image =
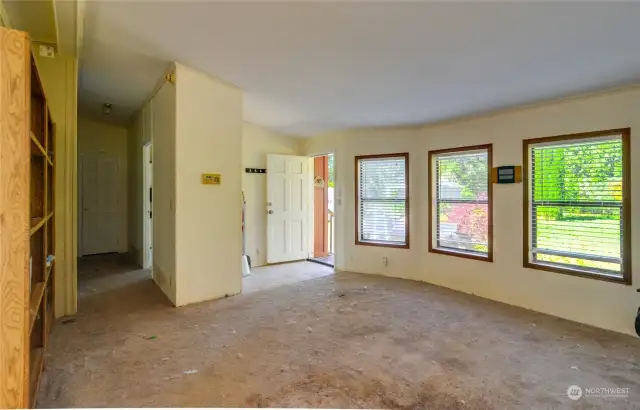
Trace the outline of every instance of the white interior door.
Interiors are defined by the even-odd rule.
[[[118,158],[101,154],[89,155],[85,153],[82,157],[82,255],[87,255],[104,253],[117,252],[119,247],[118,228],[120,223],[118,210],[120,201],[117,181],[119,170]]]
[[[312,184],[308,157],[268,154],[267,159],[267,230],[268,234],[267,253],[267,263],[274,263],[304,259],[308,258],[309,196],[309,190]]]

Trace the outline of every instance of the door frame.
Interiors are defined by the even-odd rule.
[[[308,259],[314,259],[315,231],[315,203],[314,198],[315,188],[314,179],[313,176],[310,180],[311,187],[310,194],[310,200],[309,215],[310,227],[308,239],[309,247],[310,250]],[[333,230],[334,228],[333,243],[330,238],[327,238],[329,244],[328,253],[333,254],[334,260],[334,270],[336,264],[335,260],[336,254],[335,238],[337,237],[336,231],[335,216],[337,212],[337,206],[340,201],[337,187],[334,186],[333,196],[334,202],[334,223]],[[335,157],[335,153],[331,151],[327,152],[310,155],[310,166],[313,168],[315,162],[315,158],[326,156],[326,157],[333,156],[334,166],[334,183],[335,181],[336,164]],[[326,181],[327,191],[325,205],[328,210],[328,180]],[[331,236],[331,233],[327,231],[327,237]],[[329,175],[327,172],[327,178]]]
[[[311,254],[313,258],[328,256],[330,253],[329,245],[328,218],[328,187],[329,180],[328,163],[329,155],[322,155],[313,157],[314,162],[313,170],[314,174],[313,187],[313,193],[314,199],[312,204],[313,208],[314,241]],[[319,176],[323,178],[323,187],[316,187],[315,182],[315,178],[318,171],[316,167],[318,160],[321,160],[320,166],[321,168]],[[322,209],[316,208],[316,200],[320,190],[322,197]],[[318,232],[316,224],[320,217],[320,223],[321,231]],[[317,246],[320,238],[322,245],[322,249],[318,251]]]
[[[153,208],[152,191],[153,183],[152,164],[153,160],[152,149],[152,142],[148,142],[143,146],[142,165],[143,190],[142,191],[142,214],[143,228],[142,260],[144,269],[150,269],[153,277],[153,256],[149,257],[149,248],[153,246],[152,230],[153,228]],[[151,211],[151,217],[149,214]]]

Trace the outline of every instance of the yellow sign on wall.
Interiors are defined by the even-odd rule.
[[[210,184],[217,185],[221,184],[221,174],[202,174],[202,184]]]

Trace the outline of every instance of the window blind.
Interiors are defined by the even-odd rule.
[[[467,151],[446,152],[434,156],[435,186],[435,204],[436,208],[435,223],[436,248],[488,257],[489,245],[489,182],[488,149],[478,149]]]
[[[530,219],[531,227],[530,250],[532,261],[590,272],[622,277],[622,267],[624,230],[623,209],[623,144],[620,136],[535,144],[530,146]]]
[[[360,242],[369,242],[398,246],[407,244],[407,217],[408,213],[407,204],[408,191],[406,170],[407,168],[408,154],[381,157],[377,156],[369,158],[361,157],[357,159],[358,173],[358,237]]]

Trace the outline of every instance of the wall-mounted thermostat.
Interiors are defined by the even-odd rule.
[[[202,184],[210,184],[217,185],[221,184],[221,174],[202,174]]]
[[[521,166],[501,166],[499,167],[494,167],[492,171],[492,179],[493,183],[501,184],[505,184],[516,183],[522,182],[522,173]]]

